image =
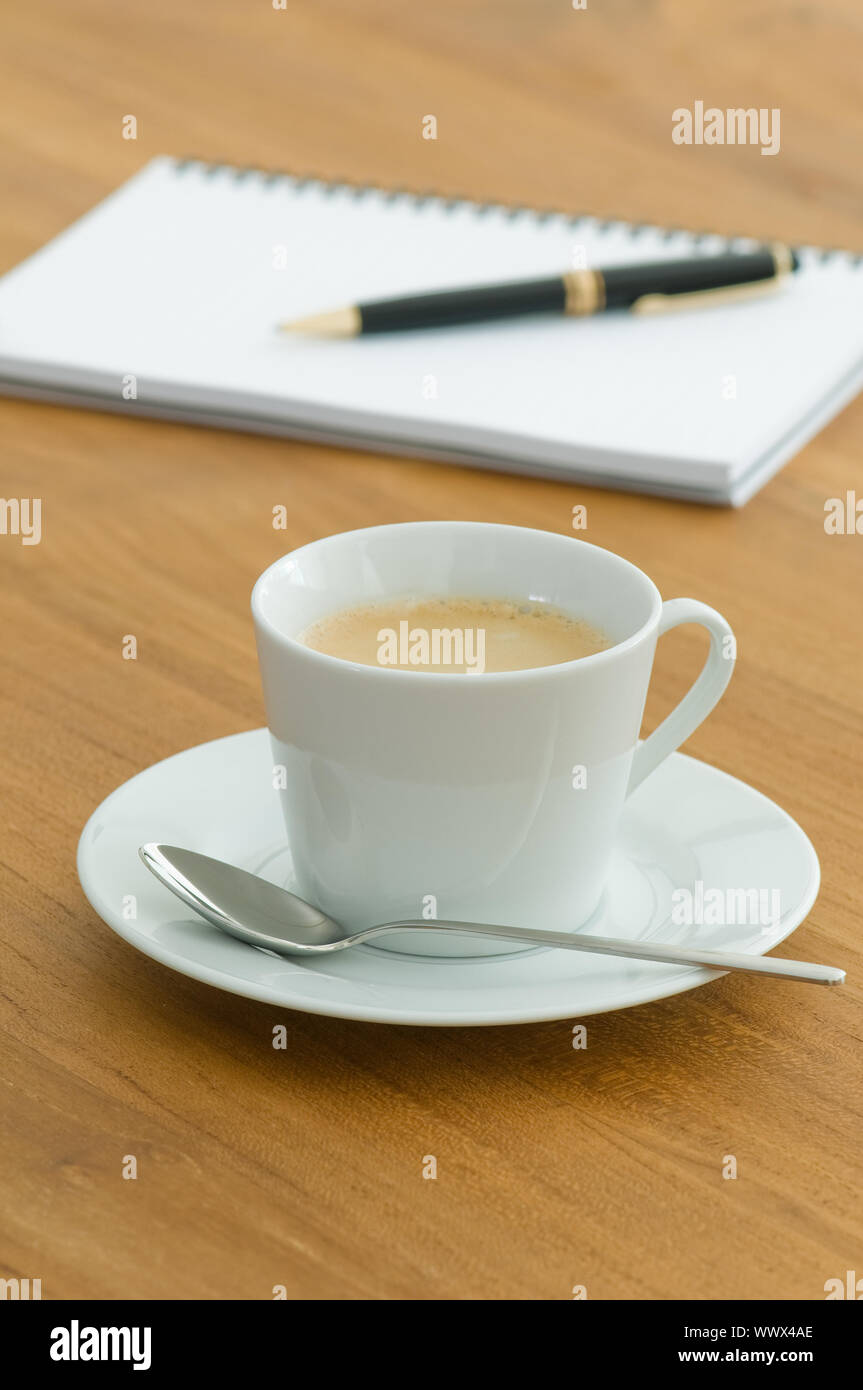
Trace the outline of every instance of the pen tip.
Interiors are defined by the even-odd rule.
[[[280,331],[298,333],[305,335],[335,338],[346,338],[356,336],[361,330],[361,322],[359,310],[354,306],[297,320],[283,322],[278,325]]]

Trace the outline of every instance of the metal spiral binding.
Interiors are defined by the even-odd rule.
[[[447,196],[433,191],[417,192],[401,188],[388,189],[356,182],[346,178],[324,180],[313,175],[302,175],[289,171],[266,169],[255,166],[237,166],[228,162],[210,161],[192,155],[174,159],[174,171],[181,174],[196,168],[207,178],[228,173],[238,184],[253,175],[271,186],[284,182],[296,190],[316,185],[326,197],[344,191],[359,199],[373,192],[389,203],[410,199],[417,209],[436,202],[446,213],[469,207],[480,217],[494,213],[512,219],[527,215],[541,224],[557,217],[573,228],[589,220],[600,234],[614,228],[625,228],[633,239],[649,231],[657,232],[667,241],[683,235],[696,247],[720,234],[670,226],[661,227],[648,223],[632,223],[616,218],[597,219],[587,214],[571,214],[558,209],[536,209],[518,204],[479,202],[463,196]],[[844,248],[792,246],[796,254],[804,253],[824,264],[836,256],[847,257],[854,266],[863,265],[863,253],[854,253]],[[739,243],[752,244],[757,238],[746,235],[720,238],[725,247],[732,248]],[[764,237],[764,244],[782,238]]]

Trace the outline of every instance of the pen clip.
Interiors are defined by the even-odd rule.
[[[703,290],[686,293],[672,294],[653,293],[645,295],[634,301],[630,307],[630,312],[649,315],[679,310],[708,308],[715,304],[737,302],[757,298],[769,293],[774,293],[786,276],[778,275],[752,283]]]

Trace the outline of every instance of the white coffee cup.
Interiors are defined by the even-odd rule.
[[[690,598],[663,601],[653,582],[629,561],[581,540],[533,529],[470,522],[417,522],[356,530],[315,541],[279,559],[256,581],[252,606],[274,763],[284,770],[283,810],[294,864],[296,891],[349,928],[389,921],[432,917],[570,930],[583,926],[598,906],[625,798],[688,737],[718,702],[732,674],[735,644],[729,625],[716,611]],[[611,648],[575,661],[534,669],[471,675],[359,665],[310,649],[297,638],[311,623],[338,610],[396,597],[448,596],[545,601],[587,620],[613,640]],[[708,629],[712,644],[703,670],[679,705],[640,746],[639,732],[658,635],[690,621]],[[422,955],[490,955],[510,953],[509,945],[430,933],[390,936],[376,947]]]

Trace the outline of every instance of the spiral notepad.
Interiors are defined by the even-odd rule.
[[[583,319],[544,317],[333,342],[279,335],[275,324],[344,304],[420,291],[559,273],[563,270],[720,251],[729,243],[711,235],[355,187],[161,157],[0,282],[0,391],[50,400],[343,444],[721,503],[742,504],[863,385],[863,266],[848,253],[801,250],[802,269],[780,288],[760,299],[645,317],[616,312]]]

